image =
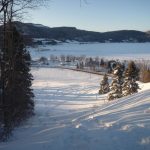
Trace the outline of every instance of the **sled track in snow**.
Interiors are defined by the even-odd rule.
[[[108,103],[94,109],[94,112],[91,113],[91,111],[87,113],[72,120],[72,122],[82,122],[83,120],[87,120],[87,119],[96,117],[97,116],[101,116],[107,114],[113,114],[118,112],[122,110],[123,111],[129,110],[130,108],[132,109],[137,106],[139,106],[139,105],[144,103],[145,104],[147,104],[147,100],[148,98],[150,102],[150,90],[148,90],[143,92],[137,93],[131,96],[125,97],[115,100],[111,101],[108,101]],[[145,99],[145,103],[144,102]],[[115,103],[113,102],[115,101]]]

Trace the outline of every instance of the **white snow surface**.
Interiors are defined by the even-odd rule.
[[[32,68],[32,73],[34,76],[33,87],[35,95],[35,115],[20,127],[15,129],[13,136],[7,143],[0,143],[0,149],[5,150],[77,150],[150,150],[150,83],[144,84],[140,83],[141,90],[136,94],[116,100],[110,102],[106,100],[107,95],[98,95],[99,83],[102,78],[101,76],[67,70],[52,68]]]

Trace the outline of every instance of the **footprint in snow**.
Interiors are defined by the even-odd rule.
[[[74,127],[78,129],[79,128],[83,125],[82,124],[78,124]]]

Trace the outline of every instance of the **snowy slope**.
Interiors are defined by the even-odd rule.
[[[14,136],[6,143],[0,143],[0,149],[5,150],[34,150],[32,149],[41,150],[111,150],[149,150],[150,146],[150,84],[140,84],[142,89],[139,93],[114,101],[108,102],[106,99],[106,95],[99,96],[97,93],[99,85],[99,81],[102,77],[101,76],[72,71],[59,69],[40,68],[40,69],[33,68],[32,71],[35,79],[33,83],[34,92],[36,96],[35,99],[35,111],[36,115],[23,125],[14,131]]]

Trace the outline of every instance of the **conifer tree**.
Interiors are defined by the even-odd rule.
[[[0,4],[1,10],[0,8],[1,24],[2,22],[1,31],[2,31],[0,37],[1,37],[0,44],[0,140],[9,136],[11,131],[14,127],[14,126],[18,124],[29,116],[33,114],[33,108],[34,104],[33,99],[33,95],[31,87],[32,76],[30,73],[30,55],[25,49],[22,37],[20,35],[13,24],[13,20],[20,18],[24,14],[26,9],[31,9],[41,5],[45,1],[33,0],[3,0]]]
[[[6,140],[9,136],[13,128],[27,118],[33,114],[33,110],[34,104],[33,99],[33,95],[31,87],[32,76],[30,73],[30,56],[28,52],[26,50],[24,46],[23,39],[20,35],[18,31],[16,29],[12,24],[8,24],[6,37],[6,41],[7,45],[3,58],[5,66],[5,69],[3,74],[5,75],[4,81],[3,104],[3,113],[4,111],[3,120],[4,128],[1,137]]]
[[[110,86],[110,92],[108,96],[108,100],[113,100],[121,97],[122,95],[122,91],[123,77],[123,70],[124,72],[122,65],[120,64],[119,63],[113,71],[113,78],[112,82]]]
[[[133,61],[131,61],[128,65],[127,69],[125,70],[124,77],[125,78],[124,83],[122,87],[122,96],[125,96],[130,95],[134,93],[138,92],[139,87],[137,83],[135,82],[138,80],[139,76],[139,69],[138,69]]]
[[[108,78],[106,74],[103,76],[102,82],[101,80],[100,87],[99,94],[105,94],[109,92],[109,87]]]

